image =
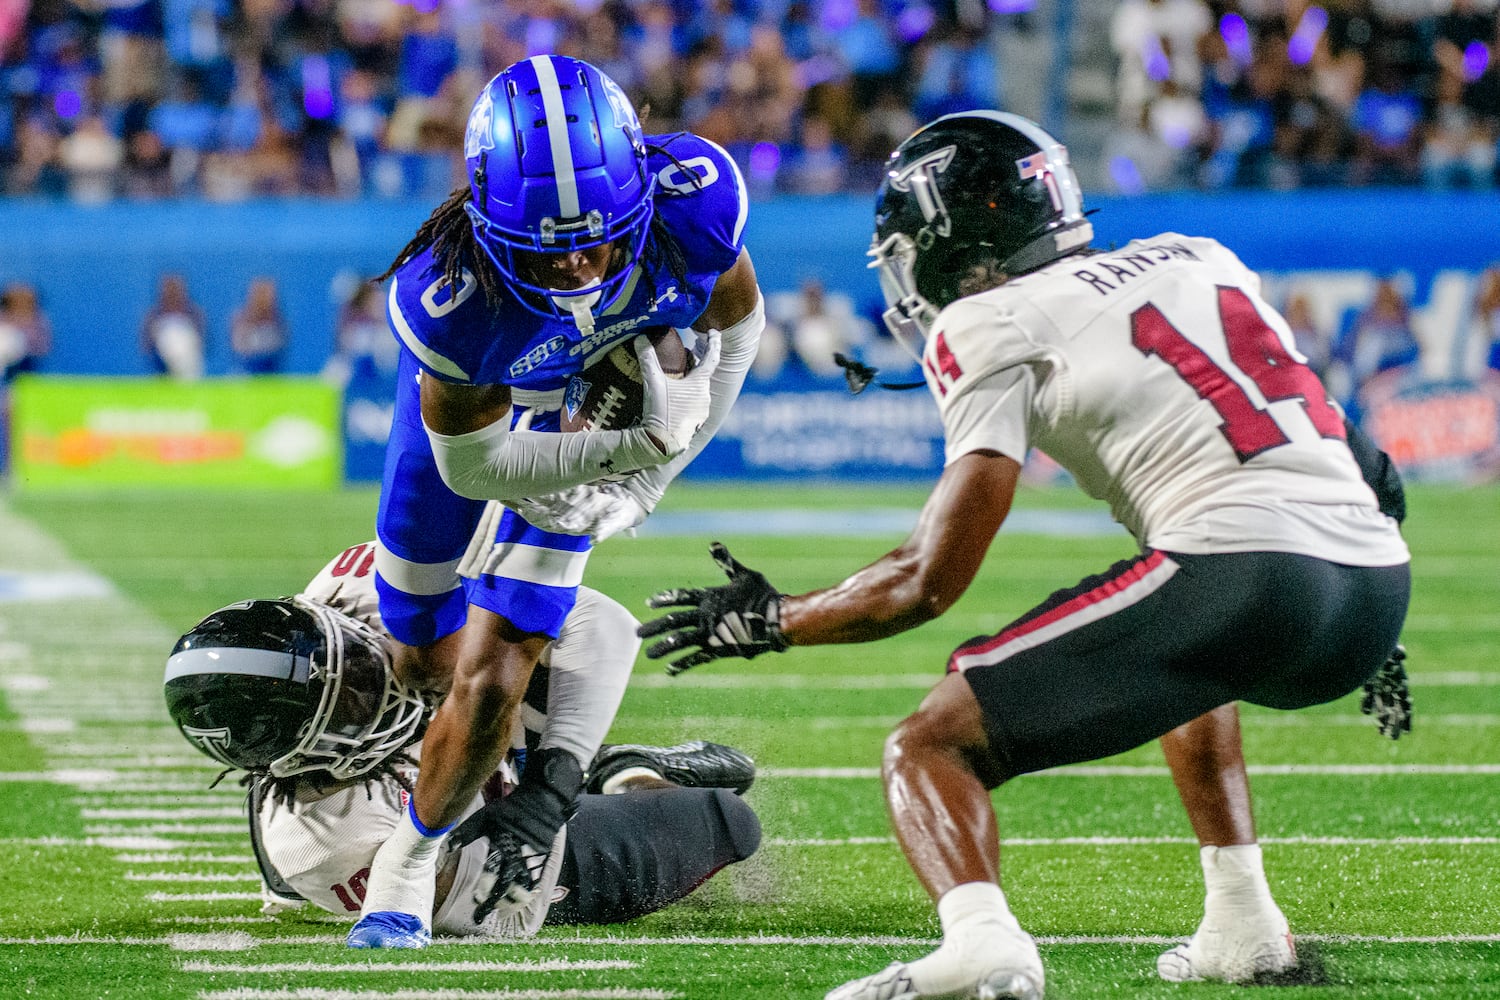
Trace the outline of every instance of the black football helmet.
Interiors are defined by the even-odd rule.
[[[165,666],[164,691],[169,713],[189,742],[226,765],[279,778],[317,770],[343,781],[370,770],[418,736],[428,709],[421,697],[395,679],[385,638],[369,625],[321,604],[300,598],[242,601],[211,613],[177,642]]]
[[[1087,247],[1094,233],[1085,216],[1080,188],[1063,145],[1029,119],[1004,112],[977,110],[941,116],[909,137],[891,154],[877,199],[871,268],[878,268],[887,307],[884,317],[895,338],[920,358],[928,331],[939,310],[964,295],[963,279],[975,273],[1000,272],[1010,276],[1024,274]]]

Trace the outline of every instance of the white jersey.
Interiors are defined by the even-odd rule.
[[[1108,253],[1069,257],[996,288],[955,302],[941,312],[928,339],[922,366],[944,421],[948,463],[979,448],[995,450],[1021,462],[1034,446],[1066,468],[1086,493],[1107,502],[1115,518],[1146,547],[1192,554],[1255,551],[1291,552],[1350,565],[1378,566],[1404,564],[1410,557],[1393,520],[1383,516],[1344,439],[1343,418],[1303,359],[1284,320],[1261,298],[1259,277],[1217,241],[1168,233]]]
[[[395,828],[407,806],[406,793],[395,779],[382,775],[323,794],[304,788],[291,809],[267,795],[259,814],[262,846],[281,878],[312,904],[334,913],[358,914],[374,854]],[[481,926],[473,923],[472,887],[480,874],[488,844],[482,839],[465,847],[458,858],[443,861],[456,865],[452,889],[433,917],[433,930],[438,933],[501,936],[528,936],[538,931],[553,900],[566,842],[565,827],[558,835],[544,868],[535,903],[514,917],[502,918],[493,913]],[[300,594],[381,629],[374,571],[375,541],[350,547],[328,563]],[[579,587],[577,613],[570,615],[556,643],[600,647],[599,622],[612,623],[593,611],[616,603],[589,588]],[[507,761],[498,776],[512,786],[516,776]],[[477,795],[464,812],[464,818],[480,808],[485,799]],[[402,774],[413,786],[417,777],[415,768],[406,768]],[[540,662],[549,663],[554,644],[549,644]],[[524,736],[518,731],[515,746],[524,745]],[[407,754],[418,758],[420,747],[412,747]]]

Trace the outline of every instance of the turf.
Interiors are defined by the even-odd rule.
[[[640,660],[613,738],[661,742],[702,736],[742,746],[763,770],[749,795],[766,832],[762,851],[671,908],[623,926],[547,932],[535,943],[457,944],[376,959],[342,948],[343,923],[308,911],[261,919],[234,782],[209,790],[217,769],[174,734],[161,707],[158,678],[170,642],[204,613],[238,598],[294,593],[336,550],[373,534],[374,492],[332,494],[208,493],[17,494],[0,505],[0,583],[66,570],[97,573],[115,588],[71,601],[0,599],[0,748],[7,762],[0,795],[0,995],[23,997],[555,997],[812,998],[850,977],[925,951],[938,932],[933,911],[891,840],[875,772],[885,732],[915,705],[956,642],[998,627],[1048,594],[1133,552],[1123,533],[1064,537],[1003,532],[972,591],[943,619],[880,644],[708,665],[673,680]],[[1305,957],[1301,978],[1268,988],[1276,998],[1500,998],[1500,489],[1412,489],[1407,535],[1416,556],[1414,600],[1405,633],[1417,711],[1415,731],[1396,744],[1379,739],[1352,696],[1302,713],[1243,712],[1268,874]],[[1050,1000],[1247,997],[1246,988],[1158,982],[1153,957],[1196,925],[1202,893],[1191,833],[1154,744],[1102,763],[1126,770],[1072,769],[1020,779],[997,795],[1006,889],[1022,922],[1041,939]],[[900,535],[771,536],[751,530],[782,511],[915,510],[924,493],[907,487],[714,487],[680,484],[660,514],[742,511],[744,528],[721,536],[738,557],[790,591],[826,583],[893,546]],[[715,581],[705,534],[649,534],[600,547],[587,581],[643,615],[645,595],[662,586]],[[1089,502],[1067,491],[1027,490],[1017,509],[1083,511]],[[539,970],[513,964],[563,959],[621,966]]]

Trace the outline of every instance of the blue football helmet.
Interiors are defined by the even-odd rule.
[[[601,311],[618,297],[644,247],[653,211],[654,176],[648,174],[642,126],[626,95],[613,80],[588,63],[562,56],[540,55],[516,63],[496,75],[479,95],[466,124],[465,155],[472,196],[466,208],[481,246],[505,279],[514,287],[529,293],[516,296],[532,311],[555,318],[577,312],[582,305]],[[517,250],[545,253],[581,250],[622,239],[626,258],[596,285],[567,291],[543,287],[522,276],[514,258]]]

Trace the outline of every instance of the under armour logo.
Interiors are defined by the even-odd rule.
[[[894,171],[889,176],[888,183],[892,189],[910,193],[915,197],[929,229],[939,236],[948,237],[951,231],[951,220],[938,188],[937,179],[950,165],[956,153],[956,146],[947,146],[922,156]]]
[[[665,291],[653,298],[650,303],[648,310],[653,312],[657,310],[658,305],[665,302],[669,304],[675,301],[679,296],[675,286],[669,286]]]
[[[600,469],[609,474],[616,474],[616,470],[612,459],[607,459],[599,463]]]

